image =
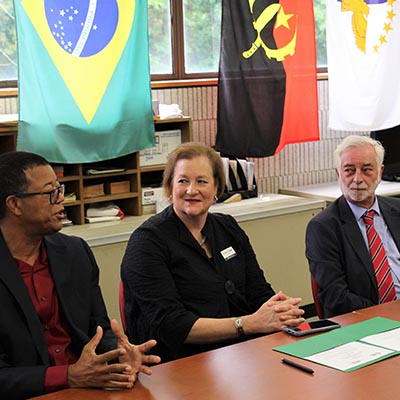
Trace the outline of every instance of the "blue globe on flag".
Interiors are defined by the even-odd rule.
[[[116,0],[44,0],[45,5],[46,17],[49,28],[54,38],[62,49],[72,55],[79,57],[89,57],[98,53],[104,49],[111,40],[116,30],[118,22],[118,6]]]

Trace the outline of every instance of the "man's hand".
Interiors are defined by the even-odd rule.
[[[152,373],[151,369],[146,364],[156,364],[160,362],[160,357],[152,355],[146,355],[145,353],[151,350],[156,344],[156,340],[151,340],[139,345],[133,345],[130,343],[128,338],[120,328],[117,320],[113,319],[111,322],[111,327],[114,334],[118,340],[118,347],[121,351],[121,355],[119,357],[119,361],[130,366],[131,368],[129,372],[136,382],[136,377],[139,372],[145,373],[147,375],[151,375]]]
[[[124,356],[125,351],[120,348],[110,351],[98,356],[95,351],[102,338],[103,334],[102,328],[98,326],[95,335],[87,344],[83,349],[81,355],[76,363],[69,365],[67,375],[68,387],[87,387],[110,388],[132,388],[135,380],[134,378],[135,374],[132,374],[132,367],[128,364],[115,363],[113,364],[108,364],[109,361],[117,359]]]

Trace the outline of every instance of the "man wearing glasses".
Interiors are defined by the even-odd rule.
[[[131,345],[115,320],[109,321],[98,282],[99,272],[93,255],[84,239],[59,233],[64,215],[64,185],[60,185],[52,168],[44,158],[36,154],[24,152],[11,152],[0,155],[0,328],[0,399],[24,399],[68,387],[87,387],[132,388],[139,372],[152,374],[147,364],[160,362],[158,357],[144,354],[156,344],[153,340],[137,346]]]

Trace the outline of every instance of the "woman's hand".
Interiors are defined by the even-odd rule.
[[[304,318],[301,316],[304,314],[304,310],[300,309],[298,306],[302,299],[300,298],[292,298],[280,292],[273,296],[258,309],[255,313],[243,317],[243,326],[245,334],[269,333],[283,329],[286,326],[293,326],[304,322]]]

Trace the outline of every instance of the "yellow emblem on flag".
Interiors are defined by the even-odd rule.
[[[47,21],[46,12],[43,0],[22,0],[21,4],[65,83],[87,123],[90,124],[96,112],[120,59],[130,35],[134,19],[136,1],[116,0],[119,9],[118,20],[114,34],[108,44],[100,51],[93,55],[81,57],[66,52],[55,39]],[[94,8],[97,2],[90,1]]]
[[[290,29],[288,22],[293,16],[293,14],[286,14],[283,6],[278,3],[273,3],[264,9],[260,16],[253,21],[253,26],[257,34],[257,37],[249,49],[243,52],[242,55],[245,58],[249,58],[253,56],[256,51],[260,48],[264,49],[265,54],[268,59],[275,59],[280,62],[284,60],[287,55],[293,56],[295,54],[297,35],[297,21],[296,24],[294,34],[288,43],[280,48],[274,49],[269,48],[261,38],[261,32],[270,21],[277,15],[275,30],[281,26]],[[249,0],[250,11],[254,19],[253,6],[255,0]]]
[[[367,53],[367,36],[373,37],[374,42],[372,46],[373,52],[378,53],[379,50],[388,40],[389,35],[393,28],[394,21],[393,20],[396,15],[393,10],[394,3],[398,0],[384,0],[376,2],[371,0],[342,0],[341,11],[344,12],[352,12],[351,22],[357,48],[364,53]],[[386,10],[380,9],[379,12],[375,11],[371,13],[372,8],[370,7],[378,8],[376,4],[381,5],[387,2]],[[370,29],[372,33],[368,33]]]

